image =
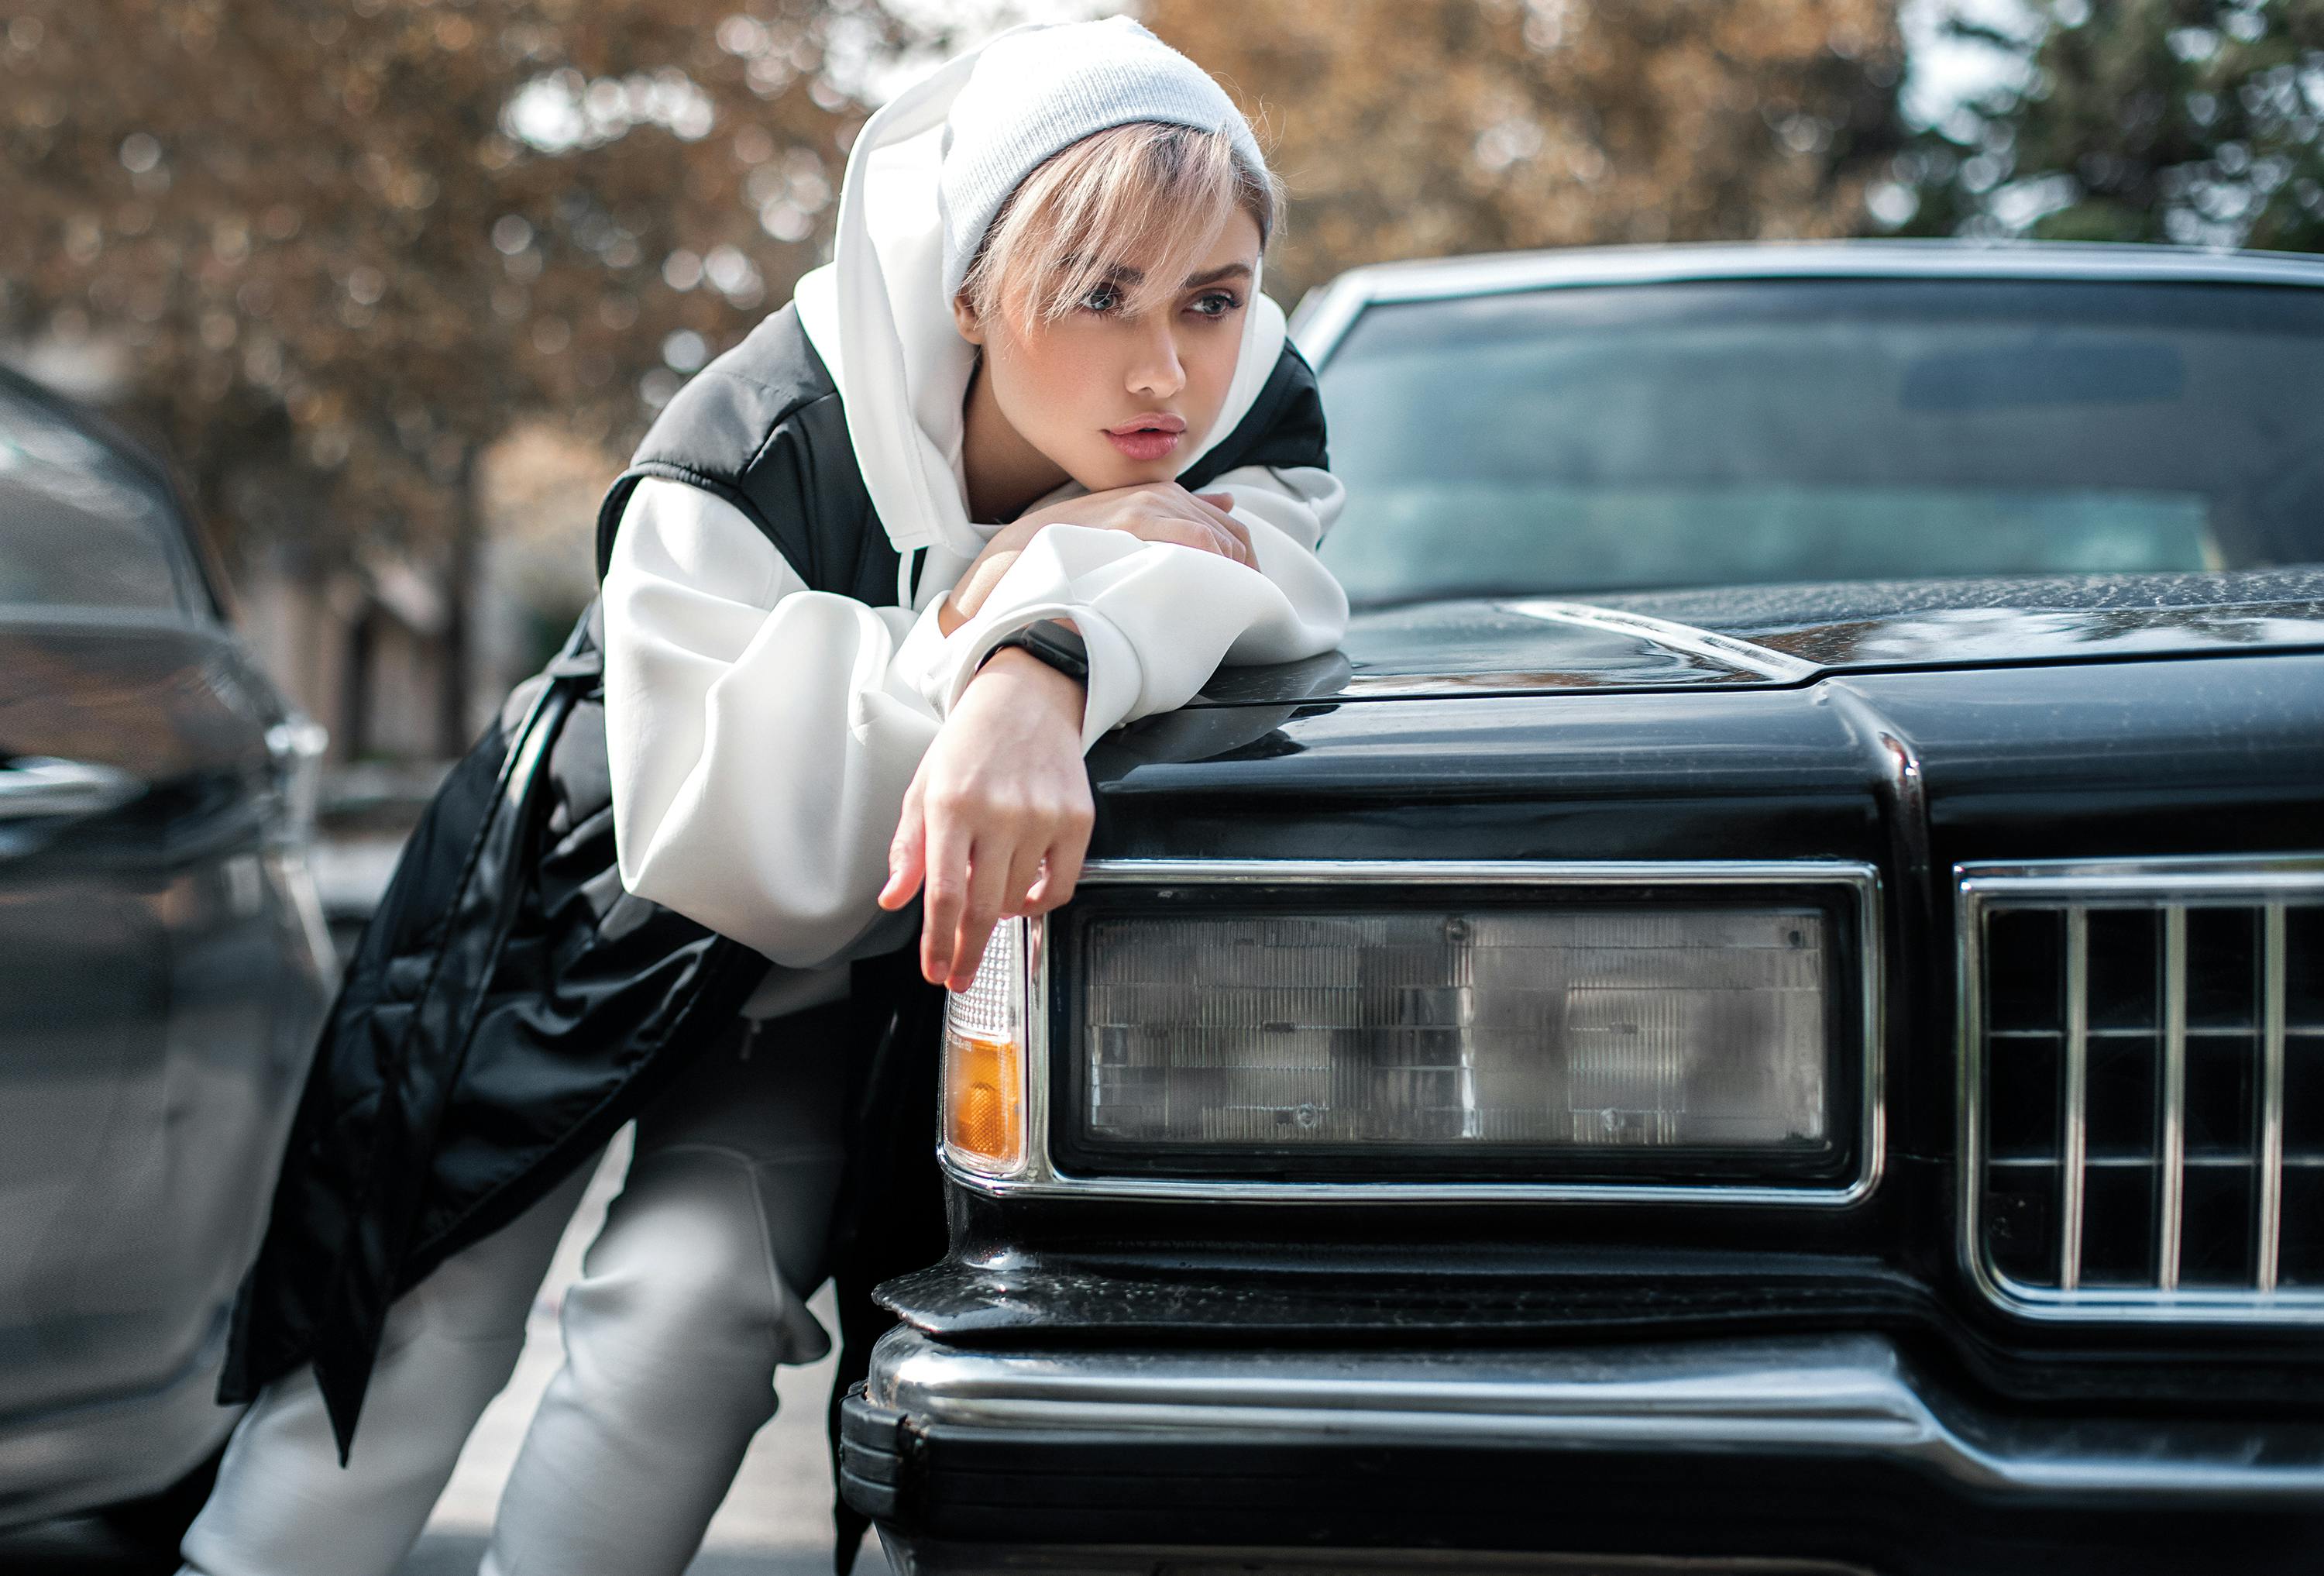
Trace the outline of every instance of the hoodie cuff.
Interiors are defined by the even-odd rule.
[[[1084,751],[1130,714],[1143,687],[1142,668],[1136,650],[1116,623],[1087,604],[1058,602],[1021,604],[997,614],[974,620],[945,640],[942,657],[931,672],[927,697],[940,715],[948,716],[985,658],[1004,638],[1039,621],[1051,620],[1073,623],[1087,649],[1089,668],[1082,735]]]

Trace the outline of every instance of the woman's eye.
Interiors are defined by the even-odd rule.
[[[1093,288],[1082,300],[1080,304],[1084,309],[1100,313],[1109,313],[1116,310],[1123,304],[1123,297],[1118,287],[1109,283],[1102,283]]]
[[[1232,292],[1208,292],[1196,299],[1191,308],[1198,316],[1213,318],[1225,317],[1240,307],[1240,300]]]

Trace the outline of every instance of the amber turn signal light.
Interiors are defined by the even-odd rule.
[[[1023,1169],[1027,1153],[1023,921],[1005,921],[995,929],[972,986],[948,998],[944,1042],[944,1138],[947,1157],[954,1164],[987,1175],[1008,1175]]]
[[[1021,1161],[1025,1146],[1020,1047],[1008,1041],[946,1035],[946,1138],[957,1159],[995,1171],[1014,1170]]]

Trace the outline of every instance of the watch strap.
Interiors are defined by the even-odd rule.
[[[1055,620],[1038,620],[1000,639],[978,661],[979,669],[1002,650],[1020,649],[1035,659],[1084,685],[1090,673],[1086,643],[1078,633]]]

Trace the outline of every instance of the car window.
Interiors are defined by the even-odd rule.
[[[0,607],[84,608],[201,615],[208,600],[172,503],[150,479],[101,442],[47,408],[0,388]]]
[[[1991,575],[2251,567],[2324,559],[2324,290],[2277,287],[2067,281],[1823,280],[1562,289],[1369,308],[1332,355],[1321,375],[1334,464],[1351,494],[1323,554],[1359,603],[1449,594]]]

